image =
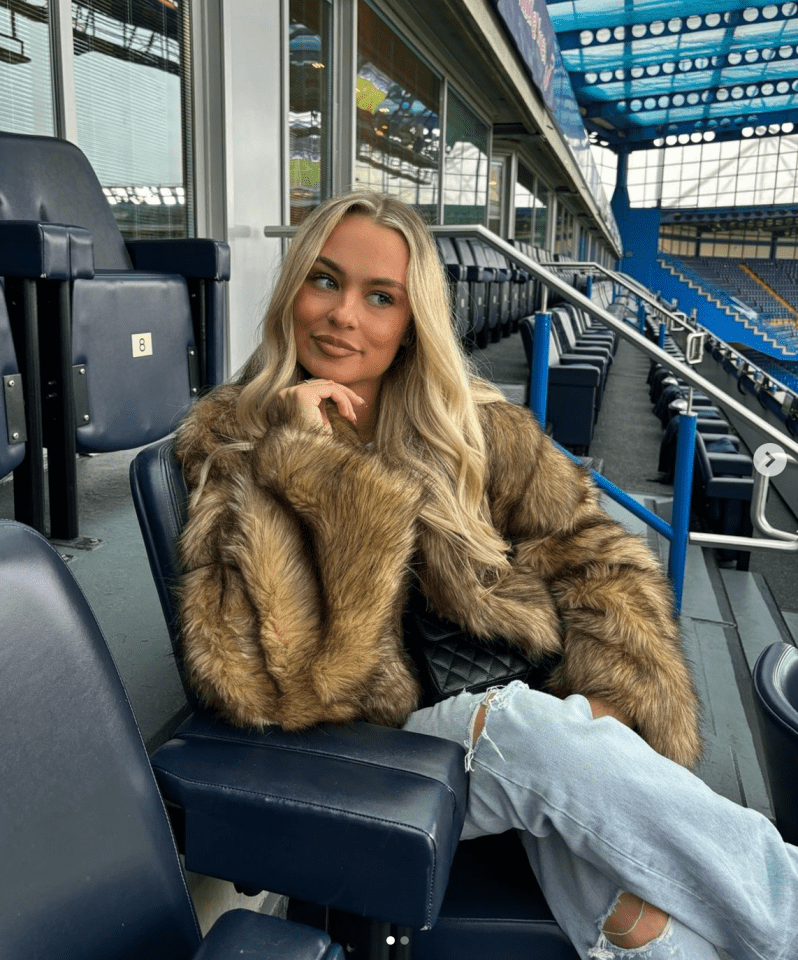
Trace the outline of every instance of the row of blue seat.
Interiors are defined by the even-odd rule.
[[[0,365],[4,379],[1,415],[6,423],[6,441],[0,444],[0,477],[14,470],[15,517],[45,533],[45,447],[49,471],[50,535],[57,539],[74,539],[79,533],[76,454],[132,449],[170,434],[198,393],[224,379],[225,283],[230,274],[229,246],[205,239],[124,242],[100,184],[85,155],[71,143],[60,139],[0,133]]]
[[[753,461],[746,452],[741,452],[740,442],[722,412],[706,394],[693,389],[692,405],[697,415],[691,508],[691,528],[731,536],[751,536],[753,527],[750,518],[750,506],[753,490]],[[673,482],[676,454],[678,414],[687,411],[689,386],[662,365],[652,363],[649,376],[651,403],[664,428],[660,450],[659,469],[665,482]],[[718,551],[718,559],[724,562],[736,561],[737,569],[747,570],[750,562],[750,551],[724,549]],[[684,360],[683,352],[671,336],[666,335],[664,349],[677,359]],[[655,338],[655,324],[651,321],[647,327],[650,337]]]
[[[446,270],[451,289],[455,327],[459,336],[466,346],[476,346],[483,348],[517,330],[520,320],[534,311],[537,304],[539,285],[530,272],[518,267],[492,247],[478,240],[455,237],[436,236],[436,242],[440,258]]]
[[[724,370],[737,380],[737,388],[740,392],[754,395],[762,408],[784,423],[785,429],[794,436],[798,436],[798,391],[791,383],[784,386],[792,386],[792,390],[782,390],[773,378],[754,363],[749,361],[737,352],[730,349],[723,341],[710,337],[707,343],[707,351]],[[777,373],[771,374],[774,378],[783,372],[777,368]],[[792,379],[788,372],[784,379]],[[764,363],[769,358],[763,358]]]
[[[548,384],[546,418],[554,440],[582,456],[588,455],[617,343],[616,335],[602,324],[592,322],[586,312],[568,303],[557,303],[549,311],[551,318],[548,359]],[[522,319],[520,327],[531,375],[533,361],[536,317]]]

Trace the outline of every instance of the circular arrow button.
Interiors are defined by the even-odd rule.
[[[753,462],[756,469],[761,474],[770,478],[777,476],[785,469],[787,462],[787,456],[783,448],[778,443],[767,443],[758,447],[753,456]]]

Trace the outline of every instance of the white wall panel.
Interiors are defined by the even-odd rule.
[[[263,225],[282,222],[283,135],[282,130],[282,32],[280,0],[223,0],[226,199],[227,238],[231,246],[232,272],[229,295],[229,370],[235,373],[257,344],[259,320],[281,255],[280,242],[263,237]]]

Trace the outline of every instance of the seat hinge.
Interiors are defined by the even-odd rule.
[[[27,436],[22,378],[18,372],[3,377],[4,392],[8,441],[10,445],[26,442]]]
[[[192,398],[198,395],[200,387],[200,375],[199,354],[197,348],[193,346],[189,346],[187,350],[188,368],[190,395],[191,393]]]
[[[90,421],[88,398],[87,379],[87,372],[85,363],[73,365],[73,390],[76,428],[87,425]]]

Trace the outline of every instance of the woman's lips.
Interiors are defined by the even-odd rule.
[[[326,336],[312,337],[322,353],[332,357],[344,357],[358,352],[356,347],[343,340],[332,337]]]

